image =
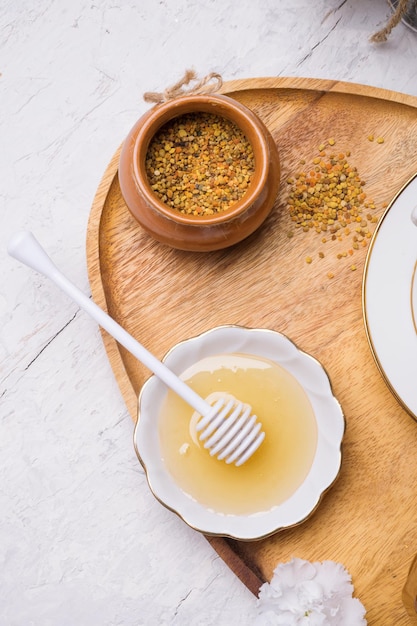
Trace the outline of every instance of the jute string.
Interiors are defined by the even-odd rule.
[[[401,20],[404,16],[406,12],[407,8],[408,0],[400,0],[395,11],[389,20],[384,28],[374,34],[370,39],[371,42],[380,43],[386,42],[392,30]]]
[[[212,93],[218,91],[222,86],[223,82],[222,78],[218,73],[212,72],[200,80],[198,78],[194,70],[186,70],[184,76],[172,86],[168,87],[162,92],[148,92],[144,93],[143,97],[146,102],[158,104],[163,103],[176,98],[187,95],[195,94]],[[188,85],[193,81],[197,83],[187,89],[183,88]]]

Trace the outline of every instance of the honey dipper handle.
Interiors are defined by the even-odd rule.
[[[134,338],[92,300],[70,281],[55,265],[32,233],[28,231],[23,231],[14,235],[8,245],[8,251],[9,255],[50,279],[59,287],[83,309],[105,330],[157,376],[161,380],[199,413],[204,416],[211,408],[209,404]]]

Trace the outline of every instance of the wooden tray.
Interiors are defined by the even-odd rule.
[[[334,136],[336,152],[350,150],[349,162],[357,167],[366,184],[366,192],[376,203],[375,215],[381,215],[384,207],[417,170],[417,99],[384,90],[333,81],[284,78],[264,78],[228,82],[222,91],[253,109],[269,127],[279,148],[282,165],[281,191],[272,213],[261,229],[233,249],[204,254],[172,250],[152,240],[132,218],[121,197],[117,174],[119,151],[115,154],[101,182],[92,207],[87,236],[89,276],[94,300],[160,358],[177,342],[217,325],[233,323],[254,327],[267,327],[282,332],[324,364],[346,416],[347,426],[341,475],[311,518],[303,524],[258,542],[240,542],[219,538],[207,538],[230,567],[256,595],[261,583],[270,579],[276,565],[295,556],[313,561],[332,560],[343,563],[352,575],[355,593],[366,606],[369,625],[407,625],[408,619],[400,596],[413,555],[417,552],[417,424],[399,405],[386,387],[371,356],[363,324],[361,301],[361,280],[367,248],[359,248],[350,259],[335,256],[349,247],[347,240],[323,243],[317,233],[297,231],[291,239],[287,234],[292,228],[286,203],[288,188],[287,180],[300,168],[301,157],[310,163],[322,141]],[[104,333],[103,338],[109,358],[132,419],[136,420],[136,397],[149,372]],[[383,145],[367,140],[370,134],[384,137]],[[314,260],[310,265],[305,262],[308,255]]]

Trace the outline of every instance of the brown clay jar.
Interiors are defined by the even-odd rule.
[[[251,110],[229,97],[220,95],[188,95],[157,105],[141,117],[131,130],[122,147],[119,166],[119,185],[125,202],[132,215],[147,232],[158,241],[177,249],[193,251],[213,251],[234,245],[250,235],[262,224],[272,209],[280,183],[280,165],[277,147],[269,131],[263,123]],[[161,201],[151,188],[146,171],[145,163],[149,146],[155,134],[168,122],[182,115],[203,112],[228,119],[240,129],[252,146],[254,159],[254,172],[247,190],[243,196],[228,208],[212,215],[202,215],[184,214]]]

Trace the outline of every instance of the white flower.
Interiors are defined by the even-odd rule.
[[[349,573],[341,564],[330,561],[312,563],[295,557],[291,562],[279,564],[276,568],[271,582],[261,586],[257,603],[258,614],[253,626],[366,626],[365,609],[358,599],[352,597],[353,587]]]

